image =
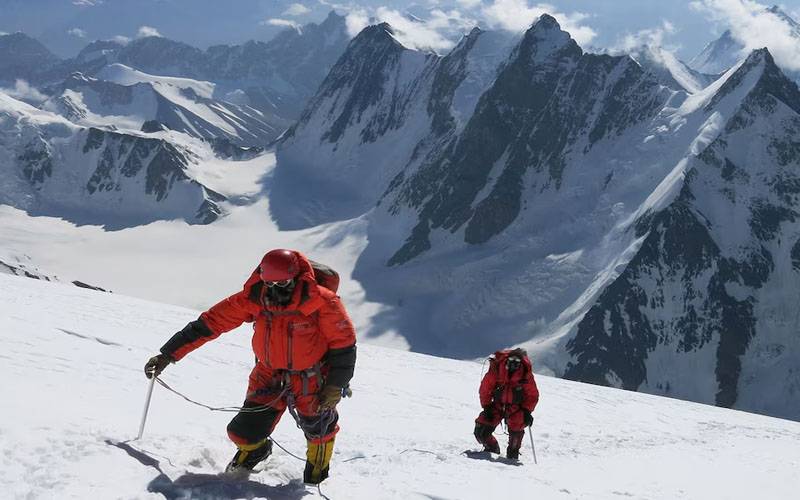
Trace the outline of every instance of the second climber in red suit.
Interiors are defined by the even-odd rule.
[[[336,433],[339,429],[336,407],[354,372],[356,357],[356,334],[343,305],[333,290],[338,286],[338,275],[328,268],[311,262],[299,252],[281,249],[268,252],[241,291],[221,301],[173,336],[145,366],[147,377],[158,376],[164,368],[210,340],[247,322],[253,323],[252,346],[257,360],[251,372],[243,408],[227,426],[228,435],[239,449],[227,467],[227,472],[246,473],[271,453],[272,443],[269,438],[287,407],[307,437],[307,460],[304,475],[305,482],[315,484],[327,478]],[[260,411],[246,411],[260,407]]]
[[[483,409],[475,421],[474,435],[485,451],[500,454],[499,443],[492,433],[501,422],[505,420],[509,434],[506,456],[510,459],[518,459],[525,428],[533,423],[532,414],[539,400],[539,393],[534,377],[530,360],[523,349],[497,351],[490,359],[489,369],[483,378],[479,390],[480,403]]]

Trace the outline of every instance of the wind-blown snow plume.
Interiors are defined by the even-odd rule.
[[[467,32],[476,25],[477,21],[466,17],[457,10],[445,11],[437,9],[431,11],[428,19],[424,20],[411,17],[396,10],[385,7],[379,7],[376,12],[376,18],[383,22],[389,23],[395,30],[395,36],[404,45],[410,48],[440,50],[446,50],[451,48],[456,44],[447,34],[454,31]]]
[[[460,37],[478,24],[478,21],[455,9],[447,11],[436,9],[429,11],[427,19],[422,19],[389,7],[383,6],[373,10],[368,10],[362,7],[347,8],[342,6],[336,6],[347,10],[346,21],[348,32],[351,36],[355,36],[368,25],[386,22],[392,26],[395,38],[406,47],[421,50],[446,51],[452,48]]]
[[[705,13],[716,21],[728,26],[733,37],[744,46],[742,57],[753,50],[767,46],[778,64],[790,70],[800,70],[800,40],[796,28],[792,26],[788,20],[770,10],[767,6],[752,0],[697,0],[689,3],[693,9]]]
[[[354,37],[368,25],[386,22],[392,26],[395,38],[408,48],[438,51],[442,52],[451,49],[460,38],[476,26],[485,24],[492,28],[521,32],[526,29],[543,14],[550,14],[565,26],[578,43],[587,44],[595,38],[597,32],[583,23],[589,16],[581,12],[564,13],[551,4],[541,3],[530,5],[527,0],[496,0],[484,5],[478,0],[458,0],[458,5],[463,8],[446,10],[435,8],[428,11],[425,19],[413,16],[407,12],[386,6],[373,9],[357,6],[337,4],[321,0],[320,3],[346,12],[346,21],[349,34]]]
[[[287,27],[291,28],[295,30],[299,33],[301,32],[301,28],[299,24],[293,21],[285,19],[277,18],[271,18],[261,22],[260,25],[266,25],[282,27]]]
[[[665,43],[665,39],[676,32],[675,26],[667,20],[663,20],[660,27],[641,30],[636,33],[631,33],[627,34],[614,45],[611,49],[612,52],[626,52],[641,46],[650,46],[663,47]]]
[[[137,34],[137,38],[154,37],[162,37],[161,33],[157,29],[153,27],[147,26],[141,26],[138,30]]]
[[[354,37],[366,27],[370,24],[370,17],[368,12],[362,8],[355,8],[347,11],[346,18],[346,23],[348,34],[352,37]]]
[[[572,37],[578,44],[583,45],[589,44],[598,34],[590,27],[583,23],[589,16],[584,13],[578,12],[566,13],[560,12],[558,8],[550,4],[540,3],[532,5],[526,0],[496,0],[482,9],[482,13],[490,26],[515,31],[522,31],[528,28],[534,20],[547,13],[557,19],[559,23]]]
[[[73,28],[67,31],[68,35],[74,36],[80,38],[86,38],[88,33],[84,30],[79,28]]]
[[[49,98],[33,87],[25,80],[17,79],[14,88],[0,88],[0,92],[4,93],[16,99],[28,102],[43,102]]]

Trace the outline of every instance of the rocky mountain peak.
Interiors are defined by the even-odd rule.
[[[361,31],[353,40],[351,43],[352,46],[359,46],[367,44],[373,44],[377,43],[382,44],[390,43],[390,44],[402,47],[395,37],[395,32],[392,26],[389,23],[383,22],[382,23],[368,26]]]
[[[50,67],[58,63],[61,60],[37,40],[21,32],[17,32],[6,35],[0,35],[0,81],[11,80],[15,78],[26,78],[35,71]]]
[[[567,32],[562,30],[556,19],[548,14],[544,14],[527,30],[517,50],[517,55],[532,59],[536,63],[542,62],[554,54],[566,50],[573,52],[579,57],[583,52],[578,45]]]
[[[797,32],[800,28],[800,24],[789,15],[777,5],[774,5],[766,10],[768,12],[774,15],[791,26],[793,30]]]
[[[710,110],[724,98],[751,81],[754,82],[752,88],[748,90],[749,95],[757,99],[769,95],[782,101],[795,111],[800,111],[800,94],[796,83],[786,76],[782,70],[776,64],[768,48],[755,49],[720,88],[705,109]]]

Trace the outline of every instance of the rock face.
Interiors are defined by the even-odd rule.
[[[464,227],[464,241],[468,244],[482,244],[506,229],[520,215],[527,190],[539,191],[560,188],[569,151],[576,148],[586,153],[599,141],[654,116],[666,101],[668,95],[629,58],[587,54],[549,17],[544,17],[529,30],[499,74],[492,87],[483,94],[472,117],[461,134],[442,153],[429,158],[421,168],[398,187],[394,205],[406,204],[420,213],[420,219],[412,235],[389,261],[390,265],[406,263],[431,246],[428,235],[430,230],[438,228],[454,232]]]
[[[577,327],[577,334],[566,344],[575,361],[569,363],[564,375],[568,378],[695,399],[699,397],[722,406],[736,406],[792,418],[800,418],[800,407],[780,404],[799,390],[796,319],[786,293],[800,286],[800,280],[792,256],[800,231],[796,207],[800,190],[800,149],[796,139],[800,126],[800,91],[782,74],[766,50],[755,51],[719,91],[709,106],[732,100],[735,94],[744,93],[716,139],[687,165],[678,195],[666,207],[643,214],[636,229],[645,240],[623,273],[607,287]],[[787,377],[775,386],[775,377]]]
[[[40,71],[51,68],[59,62],[59,58],[50,52],[46,47],[36,40],[20,32],[6,35],[0,35],[0,83],[12,83],[17,79],[29,80]]]
[[[295,228],[358,217],[366,223],[368,241],[354,272],[371,300],[385,305],[366,335],[396,330],[415,350],[474,358],[501,346],[522,345],[534,354],[539,369],[578,380],[690,399],[799,419],[800,321],[789,301],[800,287],[800,233],[796,211],[800,102],[796,85],[780,71],[766,50],[757,51],[722,78],[690,92],[666,87],[660,77],[628,56],[586,54],[550,16],[543,16],[520,39],[490,43],[491,32],[473,31],[445,57],[408,50],[396,41],[389,25],[370,26],[354,39],[295,125],[279,142],[273,189],[308,194],[274,213],[282,227]]]
[[[0,94],[0,158],[4,181],[0,186],[0,201],[34,213],[57,215],[81,224],[102,224],[111,229],[163,219],[183,218],[191,223],[211,223],[222,213],[219,204],[224,198],[200,184],[189,176],[187,166],[196,159],[191,152],[164,139],[100,129],[78,127],[64,119]]]
[[[386,23],[366,28],[352,42],[326,78],[298,121],[283,137],[276,153],[279,159],[275,177],[276,193],[291,191],[299,181],[305,190],[315,193],[313,202],[298,207],[297,201],[284,211],[282,202],[276,205],[274,214],[281,225],[287,228],[301,227],[358,215],[375,205],[389,185],[398,186],[408,170],[419,165],[431,151],[441,149],[469,119],[480,96],[493,80],[498,67],[509,53],[514,40],[509,35],[474,30],[447,56],[443,57],[406,48],[395,39],[391,26]]]

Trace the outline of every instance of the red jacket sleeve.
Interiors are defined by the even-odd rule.
[[[490,365],[489,371],[484,376],[480,385],[479,391],[480,403],[484,408],[492,404],[493,394],[496,384],[496,373],[494,367]]]
[[[524,399],[522,405],[522,407],[532,413],[534,410],[539,400],[539,392],[533,374],[529,373],[526,381],[524,385]]]
[[[319,311],[319,326],[327,345],[327,350],[325,361],[328,371],[325,381],[326,384],[338,387],[347,387],[354,374],[356,361],[356,336],[354,328],[339,298],[334,296],[326,300],[325,304]]]
[[[177,361],[207,342],[220,336],[221,334],[236,328],[245,322],[253,322],[257,313],[257,307],[248,299],[246,291],[242,291],[227,298],[215,305],[207,311],[201,314],[199,319],[190,323],[182,330],[177,333],[161,348],[161,352],[170,356]]]
[[[326,300],[325,304],[320,308],[319,315],[319,327],[322,334],[327,342],[329,350],[340,349],[353,346],[356,342],[356,334],[352,323],[343,305],[338,297],[333,297]]]

